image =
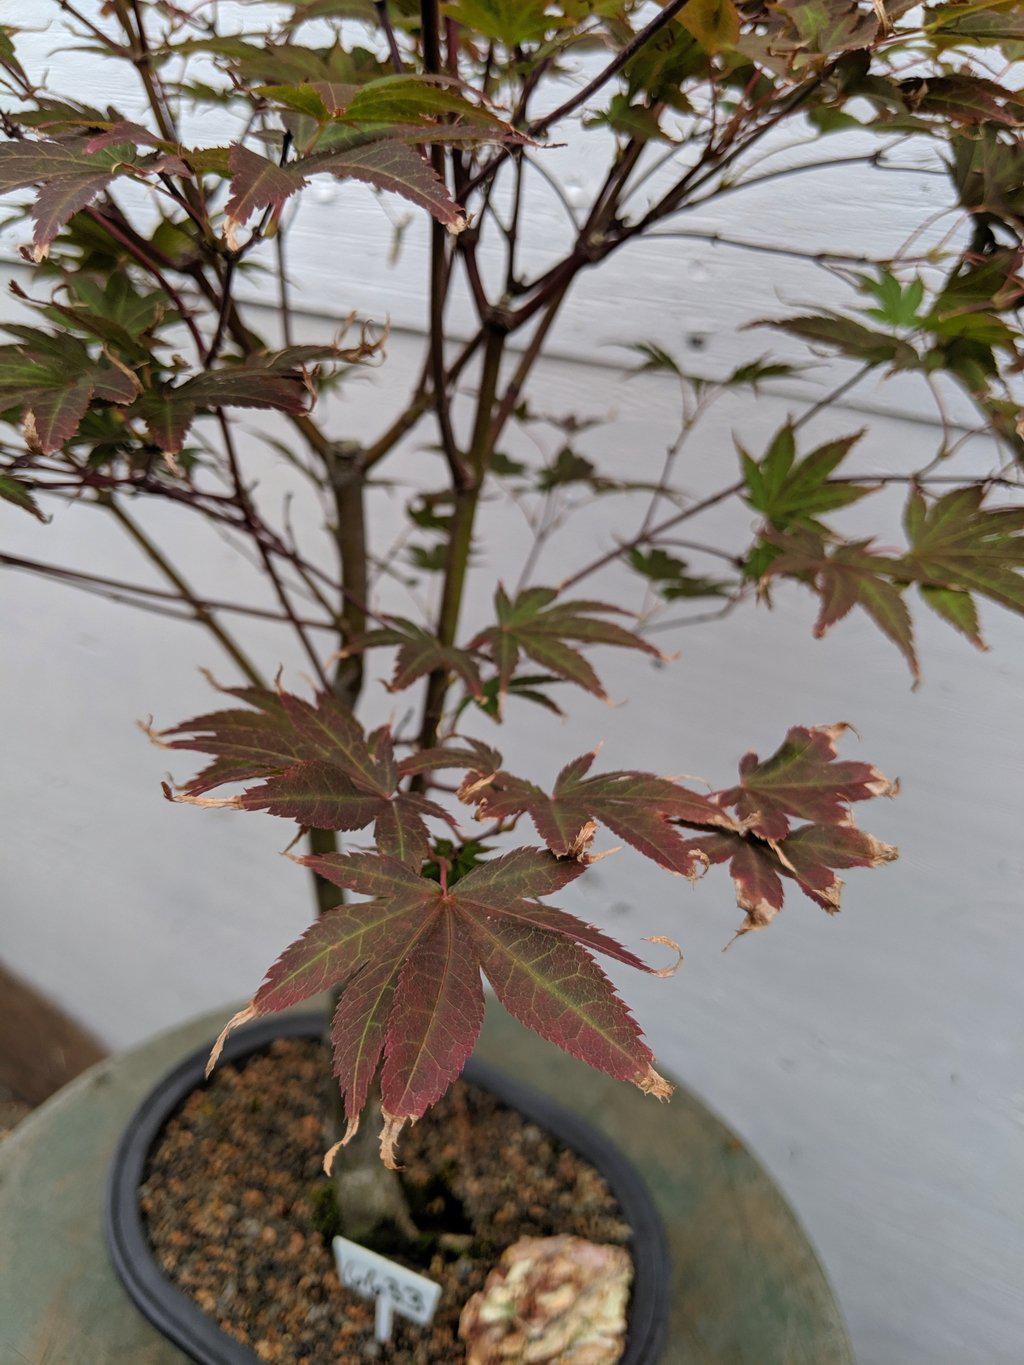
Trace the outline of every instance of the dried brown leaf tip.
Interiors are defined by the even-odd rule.
[[[676,961],[667,967],[655,970],[651,973],[661,978],[669,978],[675,975],[684,962],[684,954],[680,946],[675,940],[663,935],[646,936],[645,941],[664,946],[677,954]]]
[[[322,1162],[322,1169],[325,1175],[330,1176],[333,1171],[333,1167],[338,1153],[348,1140],[348,1134],[346,1137],[334,1143],[325,1153]]]
[[[385,1112],[382,1116],[384,1120],[380,1135],[380,1153],[382,1162],[388,1169],[395,1170],[401,1169],[397,1154],[397,1144],[402,1130],[406,1122],[406,1118],[390,1115]]]
[[[141,719],[136,721],[136,726],[147,738],[156,747],[164,748],[168,747],[161,734],[155,727],[154,718],[150,715],[144,720]]]
[[[566,849],[566,856],[578,861],[587,861],[589,854],[589,850],[597,831],[597,823],[593,820],[589,820],[583,824],[578,832],[568,843]]]
[[[205,1074],[207,1078],[211,1075],[217,1064],[230,1034],[236,1029],[258,1017],[259,1012],[254,1003],[251,1003],[231,1017],[215,1041],[206,1065]]]
[[[662,1076],[652,1067],[645,1074],[637,1083],[642,1092],[660,1100],[668,1100],[674,1092],[675,1087]]]

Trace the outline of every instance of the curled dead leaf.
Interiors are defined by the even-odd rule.
[[[899,859],[899,851],[898,847],[883,842],[869,835],[864,836],[867,843],[870,860],[867,866],[876,867],[895,860]]]
[[[652,975],[661,978],[669,978],[675,975],[683,963],[684,955],[680,946],[675,940],[663,935],[646,936],[645,941],[665,946],[677,954],[677,960],[669,966],[658,970],[652,970]]]
[[[26,444],[33,452],[38,453],[42,452],[34,412],[26,411],[23,421],[23,433]]]
[[[152,715],[143,720],[141,719],[136,721],[137,728],[148,738],[151,743],[160,748],[168,748],[172,747],[162,738],[161,732],[156,729],[154,719]]]
[[[332,1172],[335,1159],[339,1150],[348,1144],[358,1131],[359,1125],[359,1115],[349,1119],[345,1132],[342,1137],[330,1147],[323,1157],[322,1165],[325,1174],[329,1176]]]
[[[471,803],[476,793],[482,790],[494,781],[497,773],[483,774],[476,772],[467,772],[457,790],[457,796],[460,801],[467,804]],[[480,818],[479,813],[476,818]]]
[[[165,780],[160,784],[165,798],[173,803],[190,804],[206,809],[220,809],[224,808],[241,809],[242,803],[240,797],[216,798],[194,795],[181,791],[177,791]]]
[[[231,1018],[216,1039],[207,1062],[204,1075],[209,1078],[221,1055],[228,1037],[235,1029],[257,1017],[259,1012],[251,1002]]]
[[[242,224],[238,221],[230,217],[226,217],[224,224],[224,238],[229,251],[236,252],[240,249],[240,242],[238,234]]]
[[[662,1076],[652,1067],[637,1082],[638,1086],[645,1094],[649,1094],[660,1100],[668,1100],[674,1092],[675,1087]]]
[[[585,861],[587,865],[592,865],[601,860],[622,851],[622,845],[617,845],[612,848],[588,855],[580,861]]]
[[[332,1175],[334,1161],[338,1151],[344,1146],[345,1140],[344,1138],[334,1143],[323,1156],[322,1167],[324,1174],[328,1176]]]
[[[380,1135],[380,1155],[384,1166],[391,1170],[400,1170],[401,1166],[397,1159],[397,1141],[406,1122],[406,1118],[383,1112],[384,1123]]]
[[[592,843],[597,831],[597,822],[591,819],[585,822],[576,835],[569,843],[566,856],[578,861],[586,860],[588,847]]]

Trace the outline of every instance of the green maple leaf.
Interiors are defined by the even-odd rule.
[[[920,368],[920,358],[914,348],[906,341],[890,334],[869,328],[857,320],[836,313],[826,312],[796,316],[779,320],[763,319],[748,325],[752,327],[768,326],[795,336],[812,345],[823,345],[848,357],[874,366],[888,365],[894,370]]]
[[[740,455],[746,488],[746,500],[751,507],[760,512],[778,530],[785,530],[792,526],[802,526],[825,533],[825,528],[818,519],[820,515],[851,504],[869,493],[869,488],[844,481],[832,480],[831,476],[864,432],[824,443],[798,461],[793,428],[787,424],[778,431],[761,462],[755,461],[740,446]]]
[[[667,601],[705,597],[722,597],[728,595],[729,585],[726,581],[690,574],[688,563],[659,547],[655,547],[646,552],[636,548],[629,551],[628,560],[632,568],[655,585],[660,596]]]
[[[557,26],[557,17],[548,14],[550,7],[546,0],[453,0],[446,10],[455,21],[463,25],[469,30],[512,47],[542,40],[550,28]]]
[[[881,268],[875,278],[864,274],[859,278],[862,291],[874,297],[876,304],[864,310],[866,315],[891,327],[911,329],[920,324],[919,310],[924,297],[924,284],[918,276],[905,286],[889,270]]]
[[[523,652],[546,670],[606,700],[607,694],[592,667],[574,645],[579,644],[602,644],[633,649],[661,658],[661,653],[636,634],[604,618],[620,609],[595,601],[559,601],[557,589],[528,587],[511,600],[499,584],[495,597],[496,623],[477,634],[470,648],[487,648],[497,668],[501,695],[507,691]]]
[[[985,488],[975,485],[954,489],[929,504],[920,491],[911,492],[903,519],[911,550],[900,560],[900,569],[919,586],[924,602],[978,646],[982,646],[974,594],[980,595],[1012,611],[1024,613],[1024,511],[1015,507],[985,507]]]
[[[74,437],[93,400],[125,406],[138,397],[141,387],[134,375],[126,368],[103,357],[95,360],[81,341],[67,333],[48,333],[32,328],[8,324],[6,330],[18,339],[14,344],[0,346],[0,410],[21,414],[28,444],[45,454],[57,450]]]
[[[35,499],[31,485],[4,473],[0,473],[0,500],[10,503],[28,512],[38,520],[46,523],[50,519],[43,513]]]

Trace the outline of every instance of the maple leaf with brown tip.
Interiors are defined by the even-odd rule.
[[[333,695],[319,693],[312,704],[288,692],[249,687],[224,690],[250,707],[206,714],[154,737],[167,748],[196,750],[215,756],[211,764],[174,793],[166,789],[171,799],[202,805],[264,811],[309,828],[354,831],[373,825],[376,844],[384,852],[413,861],[427,857],[429,842],[424,816],[452,822],[445,809],[419,794],[399,790],[401,775],[387,727],[366,736],[350,710]],[[205,794],[222,785],[249,782],[240,795],[212,799]]]
[[[465,769],[477,774],[494,772],[501,767],[502,757],[498,751],[480,741],[471,738],[433,748],[418,750],[400,760],[399,769],[402,776],[454,769]]]
[[[850,806],[875,796],[894,796],[899,789],[870,764],[837,760],[836,739],[850,727],[840,725],[791,728],[777,751],[763,762],[750,752],[740,762],[741,781],[737,786],[711,794],[710,801],[722,814],[717,822],[681,820],[681,824],[702,832],[685,840],[688,856],[704,858],[710,865],[728,863],[740,906],[748,916],[738,934],[768,926],[784,905],[784,879],[793,879],[810,899],[832,914],[839,911],[842,884],[836,870],[858,867],[874,867],[897,858],[897,850],[856,828]],[[793,829],[792,820],[807,821]]]
[[[533,783],[499,770],[491,775],[476,774],[477,782],[467,782],[459,793],[465,799],[478,800],[478,819],[503,819],[528,812],[540,836],[557,856],[582,856],[580,834],[598,821],[646,856],[675,873],[692,878],[699,874],[702,859],[696,858],[670,820],[679,819],[701,823],[731,823],[718,806],[707,797],[652,774],[635,771],[617,771],[587,776],[596,756],[596,750],[572,761],[559,773],[550,796]]]
[[[307,176],[326,172],[340,179],[356,179],[398,194],[423,208],[454,232],[465,226],[465,217],[430,164],[416,148],[388,136],[362,137],[353,135],[349,145],[303,157],[281,166],[240,144],[233,145],[229,158],[231,196],[226,205],[225,233],[230,249],[238,249],[238,229],[261,209],[278,215],[285,202],[308,184]]]
[[[388,616],[383,627],[352,637],[341,652],[342,657],[376,647],[397,646],[398,651],[392,676],[387,686],[390,691],[404,690],[432,672],[442,672],[458,676],[472,697],[482,697],[482,686],[476,662],[470,652],[451,645],[444,645],[437,637],[406,618]]]
[[[751,751],[740,761],[741,784],[717,794],[717,802],[734,807],[742,827],[767,840],[782,840],[789,834],[791,817],[827,824],[842,824],[850,822],[849,804],[881,795],[894,796],[898,788],[871,765],[860,762],[838,761],[835,740],[850,727],[842,723],[830,726],[792,727],[775,753],[763,761]]]
[[[333,883],[368,900],[328,911],[280,956],[239,1021],[289,1007],[327,989],[342,988],[333,1028],[335,1068],[344,1093],[349,1137],[355,1132],[371,1081],[381,1063],[382,1155],[388,1165],[395,1165],[395,1142],[403,1124],[419,1118],[454,1082],[473,1049],[483,1020],[482,970],[503,1004],[520,1022],[596,1068],[664,1098],[669,1092],[636,1023],[591,955],[594,951],[644,971],[652,971],[639,957],[601,931],[540,899],[572,883],[585,868],[535,848],[520,848],[476,866],[451,886],[422,877],[416,868],[396,858],[367,853],[311,855],[299,860]]]
[[[523,652],[547,671],[579,686],[604,700],[607,695],[595,671],[575,646],[579,644],[599,644],[638,650],[660,659],[664,657],[660,651],[633,632],[605,617],[622,613],[620,609],[601,602],[582,600],[558,601],[558,589],[538,587],[525,588],[512,600],[499,584],[494,599],[497,622],[477,634],[469,648],[487,648],[498,672],[500,695],[506,694]]]
[[[10,323],[5,329],[16,338],[15,343],[0,345],[0,406],[3,410],[22,411],[26,444],[43,455],[54,452],[72,439],[94,401],[125,407],[136,399],[142,388],[134,373],[105,356],[95,360],[83,343],[66,331],[52,334],[30,327]]]
[[[701,855],[712,865],[727,863],[737,892],[737,903],[747,916],[737,935],[766,927],[784,906],[784,878],[791,878],[809,898],[831,914],[839,912],[842,883],[835,870],[877,866],[897,858],[897,850],[850,825],[803,825],[780,842],[767,841],[745,831],[711,830],[686,842],[693,856]]]
[[[156,383],[141,393],[130,410],[130,415],[139,417],[145,424],[149,438],[162,451],[171,454],[180,453],[191,425],[199,413],[224,408],[270,409],[296,415],[306,412],[312,405],[314,394],[306,368],[320,361],[348,361],[360,358],[373,351],[372,344],[364,342],[347,350],[336,345],[291,347],[279,352],[262,354],[241,364],[226,365],[195,376],[178,384]]]

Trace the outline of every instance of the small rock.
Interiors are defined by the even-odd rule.
[[[626,1313],[633,1266],[625,1249],[562,1234],[547,1238],[522,1238],[506,1250],[481,1291],[470,1298],[462,1310],[458,1331],[467,1348],[467,1365],[556,1362],[566,1365],[612,1365],[620,1359],[625,1345]]]

